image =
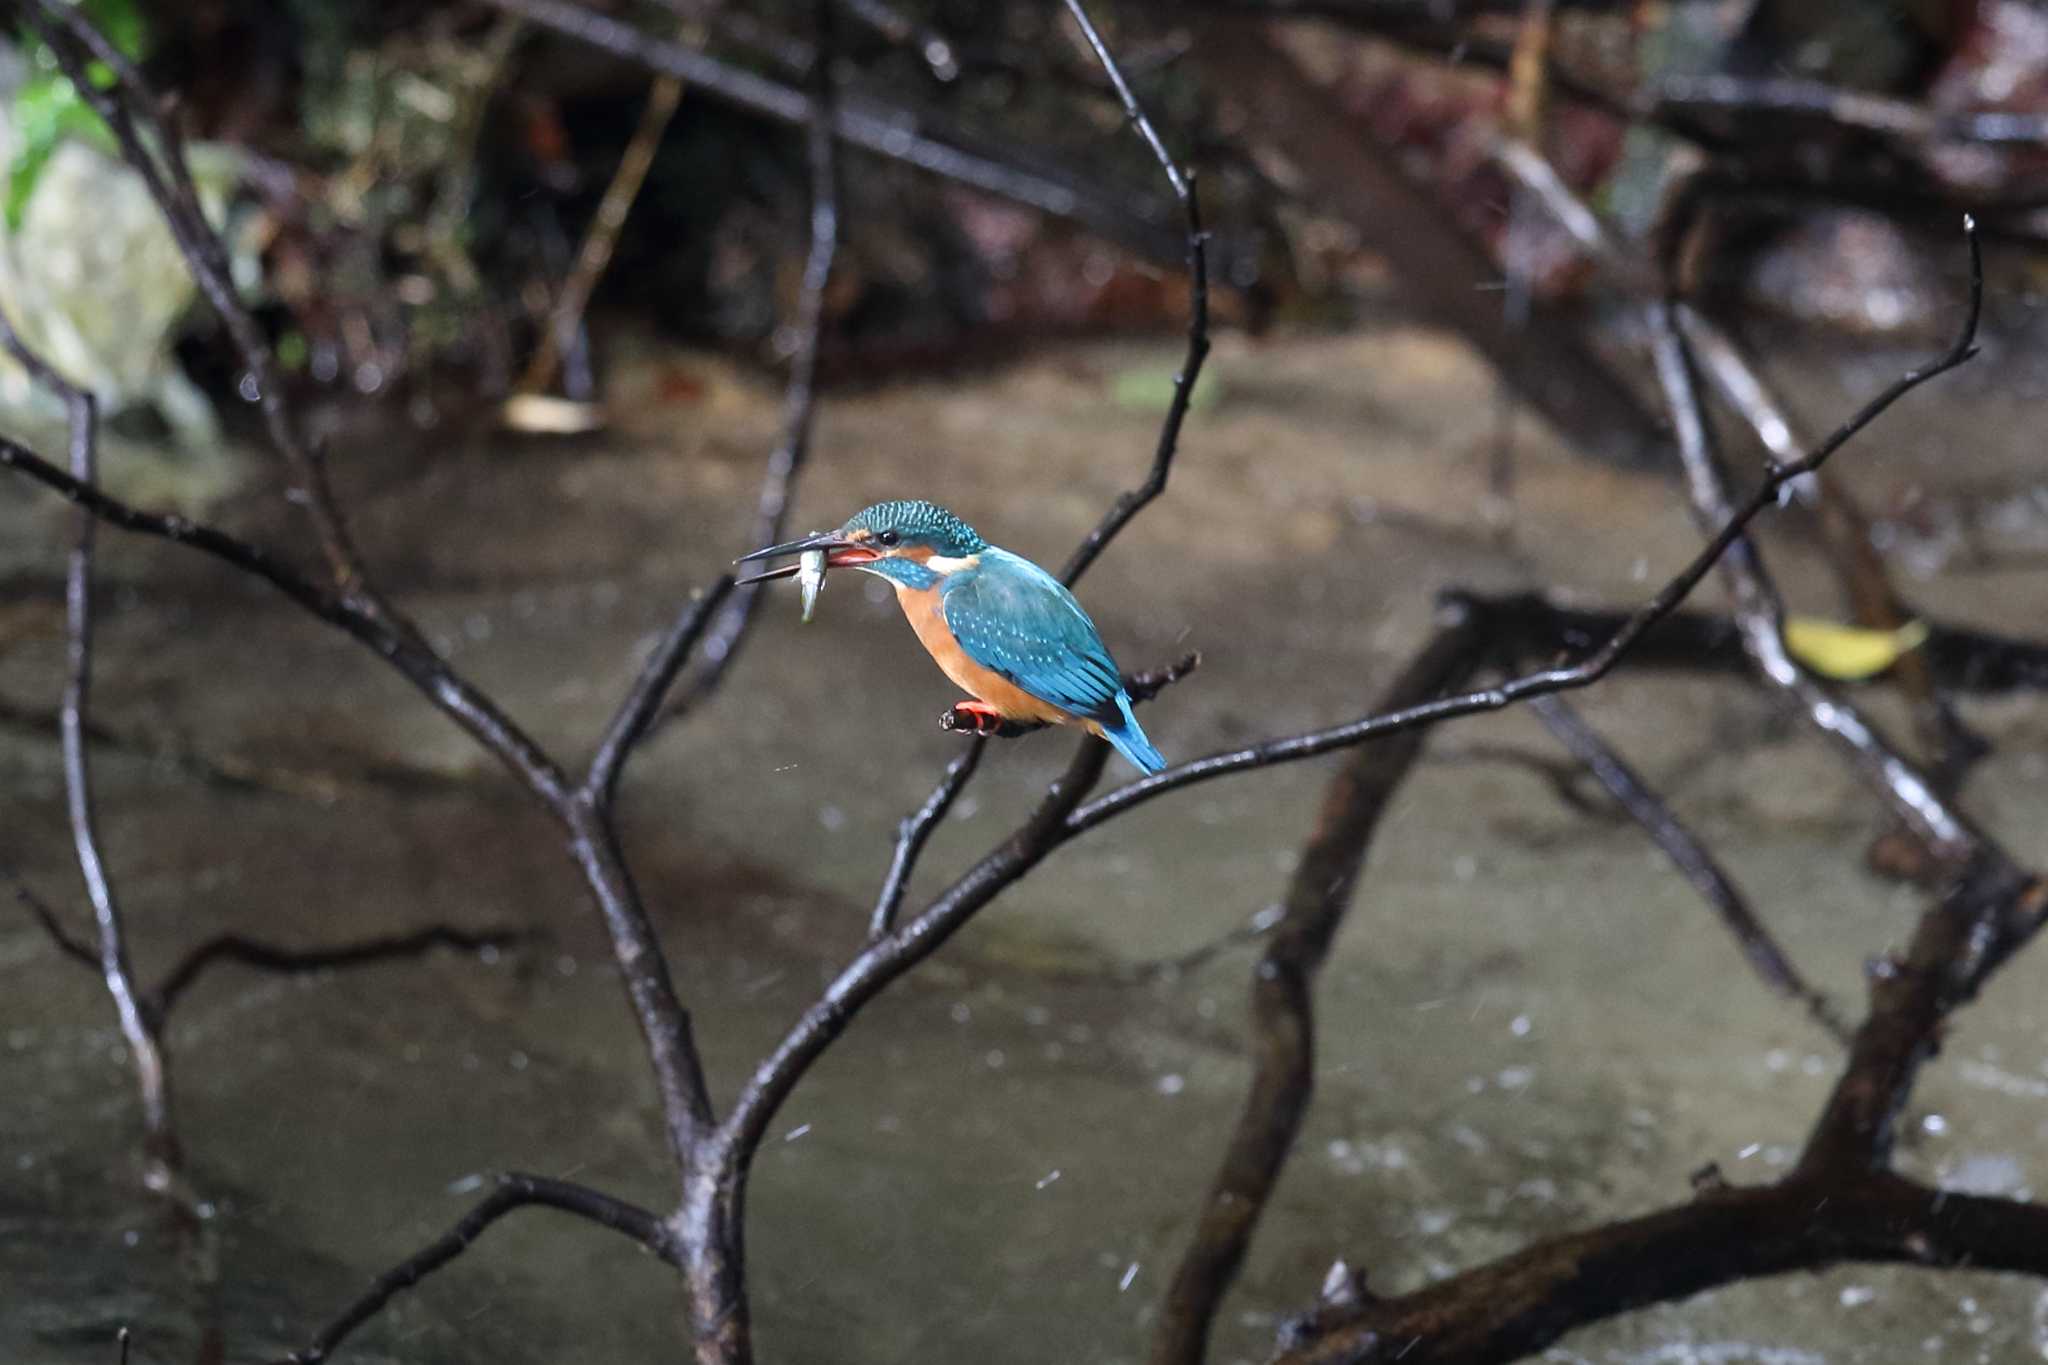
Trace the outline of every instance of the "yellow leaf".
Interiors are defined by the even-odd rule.
[[[1781,634],[1787,649],[1799,663],[1824,676],[1845,681],[1870,678],[1888,669],[1904,654],[1922,644],[1929,634],[1927,625],[1915,620],[1893,630],[1868,629],[1813,617],[1791,616],[1785,620]]]

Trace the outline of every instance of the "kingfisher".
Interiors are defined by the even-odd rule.
[[[749,553],[736,564],[786,555],[823,556],[825,568],[855,568],[888,580],[916,636],[944,673],[973,699],[956,704],[952,715],[978,734],[995,733],[1005,725],[1073,724],[1103,738],[1144,774],[1161,770],[1166,761],[1140,728],[1120,672],[1095,625],[1070,591],[1047,571],[1023,557],[990,544],[952,511],[925,500],[895,500],[867,506],[837,529]],[[802,564],[774,569],[740,580],[750,584],[799,574]]]

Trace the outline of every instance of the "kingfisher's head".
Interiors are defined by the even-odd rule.
[[[898,500],[876,503],[855,514],[838,529],[759,550],[742,557],[743,562],[822,549],[828,567],[858,568],[911,588],[927,588],[949,574],[974,567],[987,543],[959,517],[939,505],[923,500]],[[798,573],[798,566],[786,566],[741,580],[745,584]]]

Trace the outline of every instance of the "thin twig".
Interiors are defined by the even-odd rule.
[[[665,1225],[655,1214],[585,1186],[517,1172],[495,1175],[491,1193],[425,1248],[377,1278],[369,1289],[316,1335],[310,1345],[287,1356],[282,1365],[317,1365],[328,1358],[337,1346],[396,1297],[460,1256],[491,1226],[510,1212],[529,1207],[554,1208],[623,1234],[671,1264],[678,1264],[678,1257]]]
[[[1174,380],[1173,394],[1155,445],[1153,463],[1141,485],[1122,494],[1076,549],[1061,570],[1060,580],[1071,588],[1120,531],[1165,489],[1196,384],[1211,346],[1209,334],[1208,243],[1193,172],[1184,172],[1169,154],[1079,0],[1066,0],[1068,11],[1075,18],[1115,88],[1130,123],[1151,150],[1183,210],[1186,228],[1185,251],[1190,283],[1190,307],[1185,355]]]
[[[144,1185],[167,1202],[195,1293],[203,1341],[218,1343],[218,1262],[211,1226],[211,1206],[198,1196],[187,1175],[175,1121],[169,1058],[161,1037],[160,1022],[141,991],[130,958],[124,919],[99,837],[89,746],[94,656],[95,543],[98,521],[87,509],[76,509],[66,572],[66,680],[60,704],[60,746],[72,843],[96,926],[98,969],[113,1005],[135,1076],[143,1123]],[[64,378],[26,343],[11,320],[0,313],[0,343],[38,384],[59,395],[67,408],[70,478],[88,486],[97,477],[97,403],[92,395]],[[53,915],[45,922],[61,944],[66,941]]]
[[[32,890],[12,868],[4,868],[0,872],[12,884],[16,899],[40,925],[60,953],[96,973],[100,967],[100,958],[94,946],[85,939],[74,934],[52,907]]]
[[[1529,706],[1560,743],[1576,757],[1659,848],[1731,932],[1755,973],[1773,991],[1804,1006],[1809,1016],[1840,1042],[1846,1042],[1850,1031],[1830,1000],[1803,977],[1728,873],[1641,776],[1561,697],[1553,695],[1532,699]]]
[[[669,690],[716,611],[735,587],[732,574],[721,575],[709,588],[693,596],[649,656],[606,729],[590,765],[582,790],[606,807],[614,801],[617,784],[632,750],[648,732]]]
[[[524,936],[517,930],[467,930],[451,925],[438,924],[415,930],[321,947],[287,947],[235,934],[223,934],[207,940],[183,957],[144,1001],[149,1013],[161,1026],[184,993],[213,966],[233,961],[256,969],[286,974],[304,974],[419,957],[431,949],[443,947],[471,953],[515,944]]]
[[[159,115],[164,105],[138,69],[99,31],[83,11],[64,0],[33,0],[37,14],[29,16],[78,94],[113,131],[128,164],[140,175],[186,260],[189,272],[226,328],[245,370],[244,395],[259,404],[272,442],[300,484],[291,500],[308,511],[333,579],[345,592],[367,594],[382,611],[328,487],[324,466],[291,419],[269,342],[239,298],[225,246],[207,221],[174,127]],[[90,73],[91,60],[103,64],[115,75],[116,88],[104,91]],[[411,628],[400,617],[392,623],[407,631]],[[152,140],[162,151],[161,159],[151,153]]]
[[[1113,187],[1086,184],[1051,166],[1027,163],[1012,150],[980,140],[930,114],[850,94],[841,100],[833,121],[839,138],[852,146],[1062,218],[1072,219],[1154,260],[1172,260],[1181,253],[1180,234],[1167,226],[1166,216]],[[567,0],[487,0],[491,4],[648,69],[677,76],[707,97],[789,125],[806,125],[813,116],[813,100],[802,91],[727,64],[683,44],[654,38],[627,24]]]
[[[781,435],[767,462],[747,550],[782,541],[799,476],[810,452],[817,404],[818,363],[826,324],[826,301],[840,239],[841,174],[832,123],[838,106],[832,66],[836,57],[831,2],[821,0],[814,5],[818,28],[806,145],[810,172],[809,245],[795,325],[796,342],[784,395]],[[703,645],[701,666],[677,701],[656,722],[658,728],[687,714],[714,693],[738,654],[752,625],[762,590],[759,586],[742,586],[724,606]]]
[[[918,810],[900,821],[890,866],[870,916],[869,941],[874,942],[890,932],[924,846],[978,767],[986,748],[986,739],[977,733],[965,750],[950,763],[942,780]],[[1147,702],[1200,667],[1201,655],[1193,651],[1167,667],[1125,677],[1125,690],[1135,704]],[[1019,727],[1020,734],[1041,727]]]
[[[986,740],[977,736],[950,762],[944,776],[918,810],[899,821],[891,862],[870,916],[869,942],[878,941],[890,932],[927,839],[949,812],[988,749]]]
[[[1209,351],[1208,235],[1203,226],[1195,177],[1174,161],[1079,1],[1068,0],[1068,7],[1113,83],[1128,118],[1157,160],[1184,212],[1186,227],[1185,251],[1190,284],[1190,309],[1185,352],[1146,478],[1137,487],[1122,493],[1080,543],[1061,570],[1060,580],[1071,588],[1130,521],[1164,491],[1178,450],[1180,432],[1191,406],[1194,388]],[[890,927],[930,834],[974,776],[987,741],[976,736],[966,752],[951,761],[941,779],[917,810],[900,822],[890,865],[870,919],[871,940]]]
[[[66,680],[60,708],[60,744],[72,841],[98,935],[97,960],[135,1068],[152,1171],[147,1181],[153,1188],[168,1189],[179,1182],[177,1144],[172,1114],[167,1059],[130,964],[122,913],[100,848],[87,739],[91,723],[91,691],[94,649],[94,555],[97,520],[82,508],[74,514],[73,539],[66,570]],[[67,381],[25,343],[11,319],[0,314],[0,344],[42,386],[61,396],[68,413],[70,475],[78,483],[89,484],[97,477],[97,405],[92,395]]]
[[[1675,610],[1754,520],[1777,501],[1781,487],[1816,469],[1905,394],[1973,357],[1982,293],[1982,278],[1975,224],[1965,221],[1972,262],[1971,305],[1955,342],[1940,357],[1897,378],[1805,456],[1774,469],[1732,513],[1683,570],[1576,663],[1538,670],[1486,689],[1199,758],[1127,784],[1080,807],[1068,819],[1069,832],[1078,834],[1167,792],[1245,770],[1305,759],[1412,727],[1506,708],[1530,697],[1588,687],[1608,674],[1644,633]]]
[[[1745,644],[1760,673],[1795,704],[1805,719],[1840,748],[1863,779],[1940,860],[1962,860],[1986,847],[1984,835],[1852,705],[1816,679],[1793,658],[1782,640],[1782,605],[1754,547],[1744,535],[1727,544],[1717,568],[1727,582]],[[1688,350],[1666,304],[1650,307],[1651,341],[1658,376],[1671,406],[1695,519],[1705,526],[1728,524],[1732,499],[1699,403]],[[1981,282],[1973,280],[1972,299],[1981,292]],[[1765,486],[1782,481],[1775,472]]]

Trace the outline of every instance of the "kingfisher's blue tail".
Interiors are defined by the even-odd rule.
[[[1166,766],[1166,760],[1150,742],[1133,714],[1128,695],[1120,692],[1116,700],[1122,719],[1117,723],[1103,722],[1103,736],[1123,757],[1142,772],[1148,774],[1158,772]]]

